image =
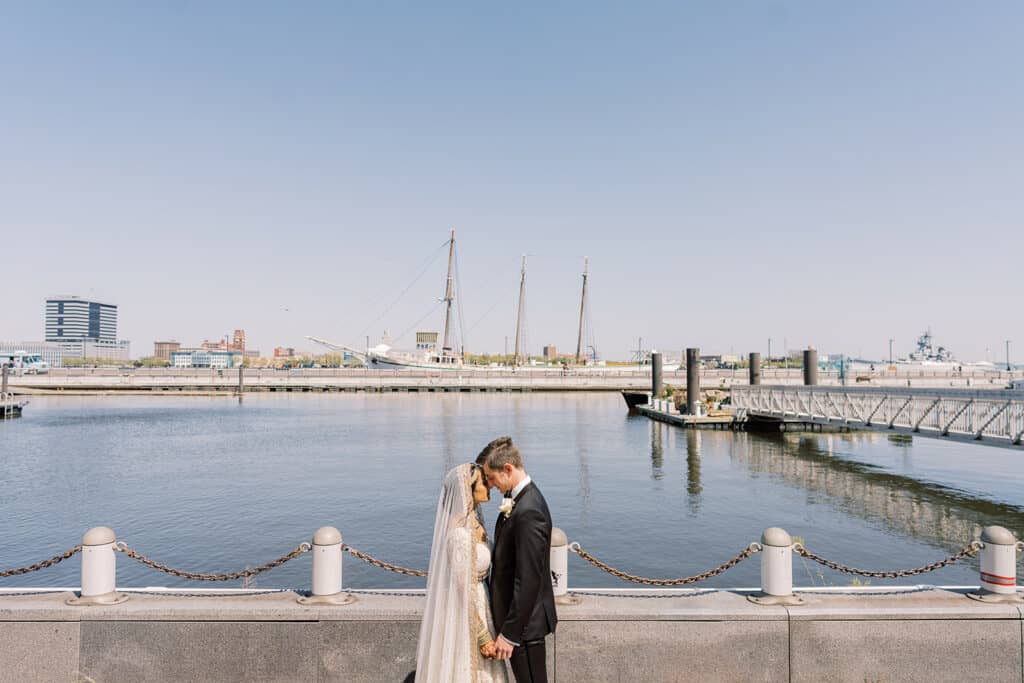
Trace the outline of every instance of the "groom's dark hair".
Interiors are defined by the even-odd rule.
[[[504,436],[495,439],[488,443],[476,458],[476,463],[494,470],[502,469],[505,464],[510,464],[518,469],[523,467],[521,454],[518,449],[513,443],[511,437]]]

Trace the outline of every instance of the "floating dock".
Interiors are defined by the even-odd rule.
[[[12,394],[0,394],[0,420],[21,417],[23,408],[29,402],[16,399]]]
[[[640,405],[635,408],[637,412],[654,420],[689,428],[726,429],[739,429],[745,421],[743,417],[738,417],[730,412],[717,412],[712,415],[696,415],[682,414],[675,410],[669,401],[658,400],[655,404]]]

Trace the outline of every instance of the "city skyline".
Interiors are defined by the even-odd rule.
[[[141,348],[171,344],[185,349],[214,348],[219,344],[237,344],[240,334],[243,342],[246,337],[246,329],[235,329],[228,333],[204,337],[202,342],[183,341],[174,335],[151,340],[137,340]],[[828,353],[844,355],[851,359],[886,361],[890,358],[897,360],[905,359],[920,341],[921,335],[915,335],[905,350],[902,346],[893,346],[899,339],[889,338],[889,353],[876,356],[867,355],[861,352],[853,353],[848,350],[823,349]],[[996,348],[987,347],[983,358],[969,359],[957,357],[959,361],[966,363],[993,362],[997,367],[1010,362],[1014,365],[1019,364],[1010,353],[1008,342],[1012,344],[1012,340],[1003,340],[1004,346]],[[808,346],[793,346],[786,337],[775,338],[767,337],[763,356],[780,358],[787,354],[794,355],[806,348],[819,348],[812,344]],[[418,342],[414,345],[402,345],[400,340],[393,339],[390,331],[386,327],[379,338],[369,335],[369,343],[373,345],[382,341],[393,343],[398,348],[424,348]],[[659,349],[670,358],[673,354],[682,356],[683,346],[663,345],[657,348],[645,343],[642,337],[637,339],[638,347],[648,351]],[[431,330],[429,324],[408,327],[401,339],[417,338],[423,335],[438,336],[438,330]],[[506,336],[502,349],[479,349],[467,348],[466,352],[472,354],[512,354],[512,347],[508,345],[514,337]],[[308,348],[292,349],[299,354],[321,355],[335,353],[310,340],[305,339]],[[46,298],[46,327],[48,331],[55,323],[50,319],[53,302],[59,299],[80,299],[89,304],[85,298],[74,295]],[[751,351],[763,352],[758,347],[742,351],[701,348],[702,355],[744,355]],[[544,343],[538,352],[531,348],[524,350],[532,356],[549,357],[549,349],[555,349],[558,345]],[[950,346],[940,339],[936,339],[930,326],[921,332],[931,334],[937,349],[941,346],[952,353]],[[623,356],[613,357],[601,356],[601,360],[624,360],[636,354],[636,347],[628,350]],[[153,354],[141,351],[131,355],[139,358],[164,356],[155,348]],[[274,344],[274,350],[267,353],[261,353],[259,357],[272,357],[278,348],[284,348],[279,344]],[[27,336],[9,336],[8,339],[37,341]],[[561,351],[561,356],[572,355],[572,351]],[[117,308],[117,304],[102,304],[109,307]],[[57,341],[47,335],[46,342]],[[1004,355],[999,355],[1001,348]]]
[[[593,342],[602,358],[627,358],[641,337],[646,348],[733,353],[806,347],[877,359],[905,355],[925,328],[963,361],[1003,361],[1005,340],[1024,345],[1024,324],[1017,313],[1020,285],[1024,95],[1018,87],[1017,35],[1024,7],[994,2],[981,11],[951,3],[821,7],[781,4],[516,7],[364,7],[246,8],[244,19],[224,5],[124,8],[22,7],[7,11],[0,33],[6,162],[0,170],[1,225],[7,241],[32,245],[4,265],[19,294],[0,314],[0,339],[43,339],[42,300],[57,290],[119,305],[120,337],[133,341],[133,356],[147,355],[154,340],[173,338],[192,345],[246,328],[250,345],[267,353],[277,345],[316,351],[309,334],[360,347],[383,333],[441,329],[444,264],[429,260],[453,228],[457,231],[466,349],[499,353],[514,332],[520,258],[528,253],[527,334],[531,354],[546,345],[575,350],[582,258],[589,256]],[[397,305],[387,308],[424,267],[424,273]]]

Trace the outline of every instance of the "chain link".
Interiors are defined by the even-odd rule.
[[[155,561],[131,549],[123,541],[115,544],[114,549],[139,562],[152,568],[180,578],[201,581],[225,581],[241,579],[254,576],[279,566],[309,551],[311,547],[309,543],[303,543],[289,553],[258,567],[250,568],[237,572],[221,574],[190,572],[173,568]]]
[[[348,545],[343,545],[342,549],[358,559],[378,568],[397,573],[409,576],[420,577],[426,577],[428,572],[403,567],[384,562],[375,558]]]
[[[759,551],[761,547],[757,544],[752,544],[723,564],[715,568],[693,576],[671,579],[655,579],[633,575],[614,568],[597,559],[582,549],[578,543],[574,542],[569,545],[569,549],[594,566],[620,579],[640,584],[656,586],[673,586],[690,584],[700,582],[723,573]]]
[[[884,571],[872,571],[849,567],[826,559],[807,550],[799,543],[794,544],[793,549],[799,555],[837,571],[872,578],[898,578],[918,575],[930,572],[953,564],[967,557],[973,557],[982,546],[981,542],[973,541],[960,551],[941,560],[919,567],[906,570]]]
[[[81,545],[77,545],[69,550],[48,559],[24,567],[13,569],[0,571],[0,578],[4,578],[33,572],[53,566],[71,557],[81,551]]]

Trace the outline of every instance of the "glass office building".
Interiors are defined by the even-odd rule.
[[[55,296],[46,299],[45,336],[46,342],[61,344],[65,357],[98,358],[113,360],[129,360],[129,342],[117,340],[117,305],[88,300],[75,296]]]

